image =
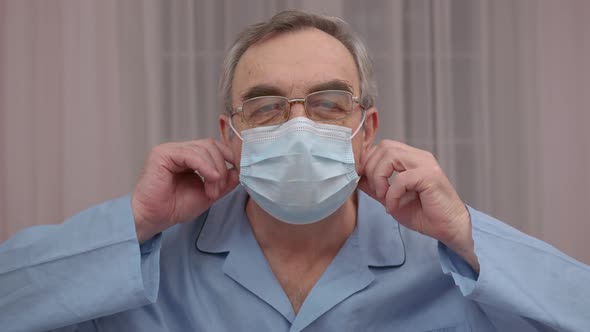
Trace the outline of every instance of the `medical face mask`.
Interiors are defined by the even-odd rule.
[[[360,125],[352,135],[350,128],[335,125],[321,124],[304,117],[298,117],[280,125],[261,127],[245,130],[239,136],[243,141],[240,168],[240,181],[254,201],[268,213],[279,220],[291,224],[307,224],[316,222],[334,213],[350,196],[356,188],[359,177],[356,172],[351,140],[361,127],[364,120],[364,111],[363,118]]]

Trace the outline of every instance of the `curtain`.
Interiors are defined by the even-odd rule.
[[[130,191],[150,146],[161,141],[161,89],[159,69],[160,58],[158,14],[155,2],[83,1],[36,1],[0,0],[0,231],[0,240],[5,239],[19,229],[35,224],[58,223],[85,207]]]
[[[139,1],[34,1],[0,0],[0,227],[0,240],[29,225],[58,222],[93,203],[130,192],[151,146],[161,142],[218,136],[217,117],[221,109],[217,85],[225,51],[243,26],[267,19],[281,9],[296,8],[340,16],[349,22],[367,44],[374,60],[379,89],[377,104],[381,121],[379,137],[399,140],[433,152],[465,202],[555,246],[589,264],[590,250],[584,235],[590,233],[590,198],[586,191],[590,186],[590,135],[585,129],[590,123],[590,64],[590,3],[581,1],[441,0],[411,0],[361,2],[352,0],[257,0],[248,2],[203,0]]]

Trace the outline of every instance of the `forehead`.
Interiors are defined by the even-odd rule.
[[[353,89],[353,94],[358,94],[359,90],[358,72],[352,55],[342,43],[333,37],[319,30],[312,28],[298,31],[285,33],[270,37],[252,46],[243,54],[236,67],[233,83],[232,100],[235,106],[241,101],[245,92],[257,85],[263,85],[275,87],[288,97],[302,97],[307,94],[310,87],[329,81],[340,80],[348,83]]]

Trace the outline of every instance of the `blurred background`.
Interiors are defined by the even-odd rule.
[[[162,142],[218,136],[217,116],[222,109],[216,88],[225,51],[241,29],[250,24],[267,19],[279,10],[295,8],[339,16],[347,20],[367,44],[374,60],[379,88],[377,104],[381,119],[380,138],[396,139],[434,153],[465,202],[555,246],[589,265],[590,261],[590,7],[590,0],[406,0],[392,1],[316,0],[258,0],[254,1],[186,0],[157,1],[107,0],[0,0],[0,242],[27,226],[59,222],[90,205],[131,192],[150,148]]]

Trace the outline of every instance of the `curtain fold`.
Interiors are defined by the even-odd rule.
[[[538,23],[536,57],[537,65],[538,109],[537,113],[538,135],[535,142],[538,155],[538,177],[533,180],[540,182],[541,195],[540,203],[536,206],[540,211],[539,231],[545,239],[567,252],[571,253],[590,264],[590,248],[587,237],[590,232],[590,166],[590,91],[590,1],[569,1],[564,5],[547,0],[534,14]]]
[[[281,9],[298,8],[340,16],[349,22],[367,44],[374,60],[379,91],[377,102],[381,123],[379,137],[399,140],[433,152],[465,202],[548,242],[589,264],[590,250],[584,235],[590,233],[590,201],[586,188],[590,188],[590,135],[586,129],[590,122],[590,29],[590,3],[576,0],[553,1],[547,0],[409,0],[361,2],[352,0],[258,0],[245,2],[204,0],[141,1],[93,0],[72,1],[66,0],[36,1],[0,0],[0,241],[24,227],[37,224],[55,223],[97,202],[131,191],[150,148],[160,142],[218,136],[218,114],[222,110],[217,88],[224,53],[242,27],[266,19]]]
[[[154,18],[156,1],[148,1],[135,4],[113,0],[95,1],[33,1],[1,0],[0,5],[0,74],[1,146],[0,229],[0,241],[22,228],[38,224],[57,223],[90,205],[131,191],[136,177],[151,146],[161,141],[160,118],[162,114],[159,96],[161,90],[159,74],[160,54],[153,32],[162,30]]]

